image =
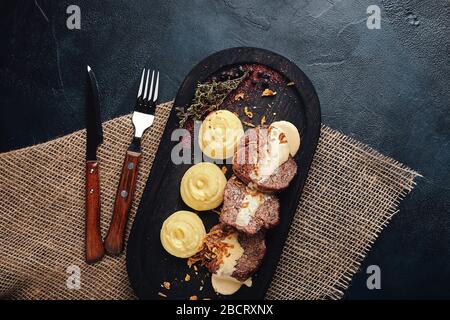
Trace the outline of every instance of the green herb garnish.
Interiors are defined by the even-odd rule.
[[[217,110],[229,93],[237,88],[248,74],[244,73],[241,77],[219,82],[214,81],[206,83],[198,83],[192,102],[186,110],[181,107],[176,107],[180,127],[184,127],[186,123],[189,119],[197,120],[201,120],[210,112]]]

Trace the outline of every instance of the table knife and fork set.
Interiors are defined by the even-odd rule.
[[[85,259],[87,263],[94,263],[101,260],[106,252],[111,255],[120,255],[124,248],[124,237],[129,212],[133,200],[138,174],[139,162],[141,155],[141,149],[140,145],[142,136],[147,129],[152,126],[155,115],[156,103],[158,98],[159,84],[159,72],[144,69],[142,73],[135,107],[132,117],[132,123],[134,127],[134,136],[125,156],[114,205],[114,209],[109,229],[104,242],[102,240],[100,229],[100,183],[99,166],[97,158],[97,148],[103,141],[102,124],[100,114],[100,106],[97,82],[92,68],[87,66],[86,127],[86,201],[85,224]]]

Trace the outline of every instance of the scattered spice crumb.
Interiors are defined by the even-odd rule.
[[[265,125],[267,120],[265,114],[261,119],[260,123],[261,125]]]
[[[262,94],[263,97],[268,96],[276,96],[274,95],[278,94],[270,89],[265,89]]]
[[[171,286],[170,282],[166,282],[168,281],[164,282],[163,281],[163,286],[165,289],[170,290],[170,286]]]
[[[243,124],[249,127],[253,127],[254,129],[255,125],[254,124],[246,121],[243,121]]]
[[[168,296],[160,292],[158,292],[158,295],[164,298],[168,298],[166,297]]]
[[[226,174],[228,169],[226,168],[228,167],[224,166],[222,167],[221,168],[221,169],[224,175],[225,174]]]
[[[199,291],[202,291],[203,290],[203,286],[200,286]]]
[[[189,274],[186,274],[184,281],[185,280],[186,281],[190,281],[191,278]]]
[[[198,269],[196,265],[194,265],[193,268],[195,271],[198,271]]]
[[[274,117],[277,113],[275,112],[273,113]]]
[[[212,300],[209,298],[203,298],[203,300]]]
[[[198,297],[195,295],[194,295],[190,297],[189,300],[198,300]]]
[[[235,101],[242,100],[244,99],[245,95],[242,91],[241,93],[236,94],[234,98]]]
[[[293,86],[296,84],[294,82],[291,82],[287,83],[287,85],[288,87]]]
[[[253,118],[253,114],[250,110],[249,112],[247,105],[245,108],[244,106],[244,113],[248,118],[252,119]]]

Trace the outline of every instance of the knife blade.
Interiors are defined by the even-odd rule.
[[[86,108],[87,108],[86,117],[87,141],[86,146],[86,160],[96,160],[96,154],[98,146],[103,142],[103,134],[100,113],[100,109],[98,87],[97,81],[94,72],[90,66],[87,66],[87,71],[88,79],[87,83]]]
[[[101,260],[104,255],[104,248],[101,236],[100,225],[100,190],[99,167],[97,159],[97,148],[103,141],[103,135],[100,112],[98,86],[95,75],[91,67],[87,65],[86,98],[86,169],[85,202],[86,206],[85,217],[85,259],[87,263],[94,263]]]

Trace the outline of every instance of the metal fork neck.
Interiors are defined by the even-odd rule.
[[[140,152],[141,152],[141,138],[134,137],[133,140],[128,149],[129,151]]]

